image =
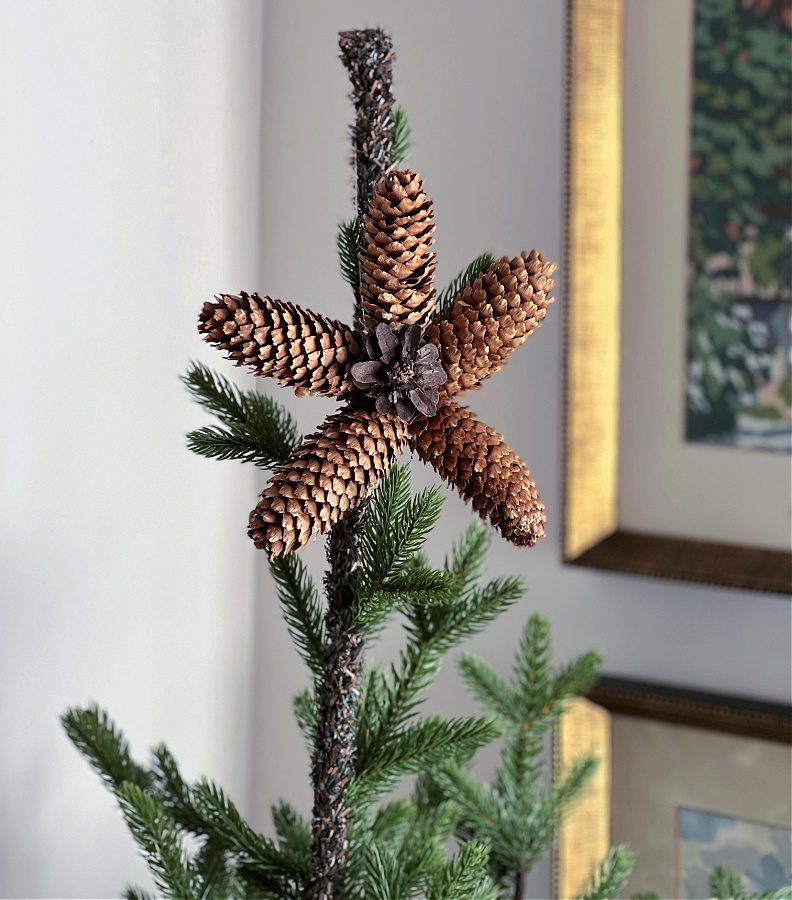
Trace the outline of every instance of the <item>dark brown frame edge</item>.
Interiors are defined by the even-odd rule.
[[[672,579],[790,596],[792,592],[792,553],[786,551],[684,539],[621,530],[617,530],[579,556],[565,560],[569,564],[644,576]]]
[[[749,698],[690,690],[652,682],[635,681],[607,675],[600,677],[587,696],[589,700],[615,714],[646,718],[681,725],[788,744],[792,744],[792,706],[755,700]]]

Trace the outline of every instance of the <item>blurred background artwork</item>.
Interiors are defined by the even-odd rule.
[[[789,141],[792,80],[790,41],[792,34],[792,5],[786,0],[696,0],[693,42],[690,153],[690,190],[687,401],[686,432],[688,441],[726,444],[746,448],[789,452],[792,447],[792,386],[790,312],[790,268],[792,148]]]
[[[710,874],[716,866],[727,864],[739,871],[750,890],[761,893],[775,890],[788,884],[792,878],[792,831],[787,828],[750,821],[702,810],[680,807],[678,811],[677,883],[679,888],[675,895],[681,897],[703,897],[707,895]]]
[[[792,878],[792,707],[752,701],[740,696],[690,691],[674,686],[602,676],[585,699],[571,704],[555,732],[554,757],[563,764],[566,746],[584,746],[604,761],[604,779],[587,787],[572,816],[563,824],[555,860],[556,886],[574,889],[556,891],[558,897],[574,896],[581,877],[577,867],[602,827],[611,841],[628,843],[638,858],[624,897],[651,891],[660,897],[693,900],[709,896],[709,880],[715,868],[723,864],[737,873],[753,896],[785,886]]]

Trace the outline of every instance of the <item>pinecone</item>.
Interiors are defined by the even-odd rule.
[[[434,279],[435,255],[431,250],[435,227],[431,202],[424,192],[421,177],[410,171],[389,172],[376,183],[364,223],[365,235],[363,248],[360,253],[361,275],[361,293],[365,324],[372,330],[381,321],[393,326],[419,324],[424,328],[432,317],[435,301]]]
[[[498,372],[510,354],[540,325],[553,298],[548,296],[554,285],[552,275],[556,268],[555,263],[548,262],[540,252],[534,250],[509,260],[506,256],[496,261],[487,271],[458,295],[446,319],[432,325],[426,337],[440,347],[442,361],[449,377],[445,389],[448,396],[478,388],[481,382]]]
[[[243,293],[238,296],[224,295],[216,297],[214,303],[206,302],[199,318],[199,331],[239,365],[248,365],[255,369],[257,374],[274,377],[282,384],[293,387],[297,395],[343,396],[352,389],[351,364],[359,354],[362,342],[354,331],[341,323],[276,299]]]
[[[439,361],[439,353],[436,346],[423,340],[418,325],[406,326],[396,333],[386,324],[380,323],[374,332],[366,335],[365,346],[368,359],[354,364],[351,371],[354,384],[366,394],[375,399],[375,409],[382,414],[396,413],[404,422],[409,422],[419,413],[429,417],[435,414],[439,397],[438,387],[446,382],[447,376]]]
[[[370,494],[382,476],[387,472],[406,442],[406,425],[396,416],[348,406],[326,419],[318,431],[304,440],[287,461],[276,469],[256,508],[251,512],[248,532],[257,547],[266,550],[271,558],[285,555],[306,543],[314,533],[323,533],[352,507]]]
[[[456,488],[464,500],[469,501],[482,518],[488,518],[507,540],[519,546],[533,546],[544,534],[545,512],[528,469],[525,464],[503,440],[503,435],[478,420],[471,411],[452,400],[442,403],[434,417],[416,419],[409,427],[410,448],[425,462],[430,463],[442,477]]]
[[[496,432],[450,398],[473,388],[499,370],[509,356],[541,323],[549,306],[555,266],[537,251],[499,260],[456,297],[446,320],[432,321],[435,299],[432,207],[415,172],[388,172],[377,181],[364,223],[365,239],[360,258],[365,328],[357,329],[269,297],[223,295],[204,305],[198,329],[237,362],[294,387],[297,393],[343,397],[348,405],[331,417],[278,468],[250,518],[250,536],[274,558],[304,545],[312,534],[322,533],[369,494],[407,442],[426,461],[511,542],[531,547],[544,532],[545,512],[527,467]]]

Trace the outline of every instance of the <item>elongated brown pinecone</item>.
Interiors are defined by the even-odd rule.
[[[434,275],[436,255],[431,251],[435,229],[432,204],[424,191],[420,176],[409,170],[386,173],[375,185],[364,222],[365,236],[360,256],[361,272],[361,293],[365,324],[372,329],[381,321],[393,326],[419,324],[424,328],[430,321],[435,305]]]
[[[498,372],[511,352],[522,344],[530,334],[538,328],[554,298],[548,296],[554,285],[552,277],[557,265],[546,260],[541,252],[533,250],[510,260],[506,257],[499,259],[481,276],[458,295],[446,319],[433,324],[426,337],[438,346],[448,378],[444,391],[450,396],[477,388],[483,381]]]
[[[243,292],[239,296],[220,295],[212,302],[206,302],[199,317],[199,330],[206,340],[222,350],[239,365],[247,365],[256,370],[256,374],[274,377],[282,384],[294,387],[297,395],[343,396],[353,388],[350,370],[362,347],[362,341],[358,334],[342,323],[282,301]]]
[[[249,534],[258,548],[266,550],[271,558],[282,556],[304,545],[313,534],[323,533],[349,510],[370,494],[406,443],[406,424],[395,415],[382,415],[374,410],[346,407],[325,420],[316,433],[308,437],[274,473],[258,504],[250,515]]]
[[[489,519],[507,540],[519,546],[532,546],[544,535],[545,511],[527,466],[503,440],[503,435],[478,420],[470,410],[450,400],[440,406],[436,414],[431,419],[417,418],[408,426],[410,447],[423,461],[432,465],[442,478],[451,483],[482,518]]]

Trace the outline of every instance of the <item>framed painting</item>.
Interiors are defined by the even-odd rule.
[[[790,264],[792,249],[790,106],[792,14],[786,0],[677,0],[673,3],[645,3],[634,0],[569,0],[566,228],[565,561],[577,565],[785,594],[792,592],[792,378],[790,374]]]
[[[771,891],[790,882],[792,872],[792,707],[604,677],[584,700],[572,701],[554,734],[554,757],[561,769],[582,752],[593,752],[602,760],[598,779],[591,783],[561,829],[554,861],[555,897],[576,897],[610,844],[628,843],[638,859],[625,895],[653,892],[661,897],[692,898],[708,897],[708,880],[715,867],[724,864],[735,870],[752,893]]]

